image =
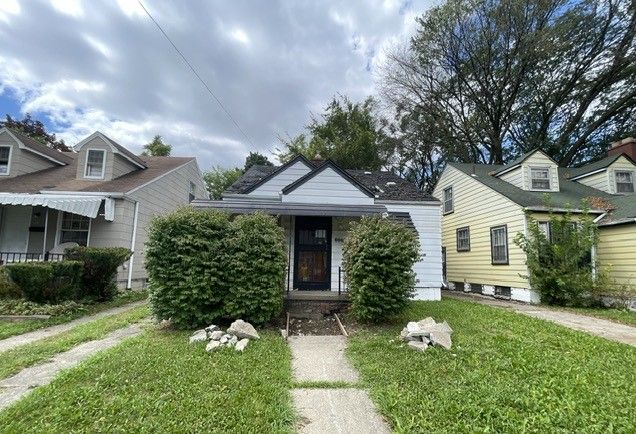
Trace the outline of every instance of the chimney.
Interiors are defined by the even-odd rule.
[[[611,147],[608,151],[608,156],[618,155],[622,154],[626,154],[634,160],[636,160],[636,139],[632,137],[629,137],[622,140],[617,141],[612,143]]]

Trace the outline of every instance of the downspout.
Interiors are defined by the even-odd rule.
[[[594,245],[591,250],[592,270],[592,275],[594,280],[596,280],[597,276],[597,247],[598,246]],[[604,213],[599,216],[592,221],[596,224],[605,217],[607,213]]]
[[[128,266],[129,266],[128,273],[127,285],[127,289],[131,289],[133,268],[134,262],[135,246],[138,220],[139,202],[135,201],[134,215],[133,220],[133,229],[131,239],[131,248],[130,246],[131,254]]]

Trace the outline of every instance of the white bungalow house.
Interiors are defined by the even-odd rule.
[[[442,279],[440,201],[418,190],[415,185],[389,172],[380,171],[344,170],[331,161],[311,160],[298,156],[280,167],[264,166],[253,166],[223,194],[222,200],[196,200],[191,203],[193,207],[224,210],[236,214],[241,214],[259,211],[278,216],[281,226],[285,229],[288,246],[288,264],[287,289],[296,293],[308,291],[329,291],[333,294],[345,290],[342,268],[342,247],[350,222],[363,216],[378,215],[401,220],[418,232],[422,257],[414,268],[417,278],[415,299],[439,300]]]
[[[133,255],[118,273],[119,286],[138,287],[145,285],[146,276],[143,257],[143,247],[146,240],[146,227],[153,216],[171,211],[197,198],[209,197],[195,157],[159,157],[137,156],[102,133],[96,132],[77,144],[73,152],[59,152],[17,131],[1,128],[0,133],[0,263],[62,259],[65,247],[76,245],[103,247],[125,247],[133,250]]]

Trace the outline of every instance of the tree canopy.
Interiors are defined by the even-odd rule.
[[[377,101],[370,96],[362,102],[354,103],[345,96],[336,97],[327,105],[323,114],[317,117],[313,116],[311,122],[306,128],[308,134],[301,134],[294,137],[280,138],[283,149],[279,149],[277,156],[281,162],[285,162],[297,155],[302,154],[311,160],[318,155],[323,158],[328,158],[345,168],[375,170],[380,169],[386,162],[389,139],[385,131],[386,124],[376,113]]]
[[[636,11],[629,0],[546,0],[529,2],[521,0],[449,0],[419,18],[417,32],[408,46],[396,49],[389,57],[384,69],[382,94],[395,110],[395,133],[399,139],[398,166],[430,189],[447,160],[483,163],[504,163],[526,151],[540,147],[561,165],[572,165],[604,154],[607,143],[633,131],[636,123],[636,51],[634,40],[636,32]]]
[[[0,122],[0,127],[5,127],[16,130],[54,149],[67,152],[71,150],[64,142],[62,139],[57,139],[55,133],[48,133],[44,125],[41,121],[32,119],[32,117],[28,112],[22,120],[18,120],[14,119],[8,114],[5,115],[5,120]]]
[[[239,168],[224,168],[217,166],[212,169],[212,170],[205,172],[203,176],[206,186],[211,198],[215,200],[221,199],[223,191],[224,191],[238,179],[244,172]]]
[[[162,137],[159,135],[155,135],[152,141],[144,146],[144,150],[141,155],[150,156],[170,156],[173,147],[169,144],[164,143]]]
[[[257,152],[250,151],[249,155],[246,158],[243,171],[247,171],[251,167],[255,165],[273,166],[273,163],[269,161],[267,157]]]

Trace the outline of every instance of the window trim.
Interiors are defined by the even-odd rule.
[[[443,189],[443,201],[442,205],[443,215],[445,215],[450,214],[454,212],[454,194],[453,187],[452,185]],[[446,192],[450,190],[451,196],[451,201],[450,199],[451,205],[450,210],[446,210]]]
[[[620,169],[622,170],[615,170],[614,173],[614,185],[615,193],[618,194],[632,194],[636,191],[636,187],[634,177],[634,171],[628,170],[624,170]],[[632,187],[632,191],[630,192],[619,192],[618,189],[618,182],[617,175],[620,173],[626,173],[630,174]]]
[[[9,148],[9,153],[7,161],[7,169],[6,173],[0,173],[0,176],[10,176],[12,158],[13,150],[13,146],[9,145],[0,145],[0,148]]]
[[[491,261],[491,265],[509,265],[509,248],[508,235],[507,224],[502,224],[504,225],[499,225],[490,227],[490,239]],[[506,258],[505,262],[501,261],[495,261],[494,254],[493,233],[494,230],[498,230],[500,229],[504,229],[505,235]]]
[[[192,181],[190,181],[189,184],[189,189],[188,196],[189,202],[191,202],[196,199],[197,188],[196,184]]]
[[[106,153],[108,152],[104,149],[92,148],[87,148],[86,153],[84,171],[84,178],[89,179],[100,179],[98,180],[104,179],[105,175]],[[98,176],[91,176],[87,174],[89,155],[91,151],[100,152],[102,153],[102,163],[101,174]]]
[[[62,238],[62,232],[66,231],[67,232],[87,232],[86,241],[86,247],[90,246],[90,238],[92,227],[92,218],[88,217],[89,221],[88,228],[87,230],[77,230],[69,229],[71,230],[66,230],[62,228],[64,216],[66,214],[74,214],[69,212],[59,210],[57,218],[57,229],[54,244],[56,246],[63,243]],[[79,217],[85,217],[84,215]]]
[[[457,252],[468,252],[471,250],[470,235],[470,228],[469,226],[465,226],[456,229],[456,248]],[[459,232],[465,230],[468,232],[468,239],[467,237],[468,244],[467,248],[461,248],[460,250],[459,239]]]
[[[530,166],[529,169],[529,182],[530,180],[529,190],[534,191],[552,191],[551,172],[551,168],[548,166]],[[546,170],[548,173],[547,180],[548,184],[548,188],[547,189],[539,188],[535,188],[533,185],[533,178],[532,176],[533,170]]]

